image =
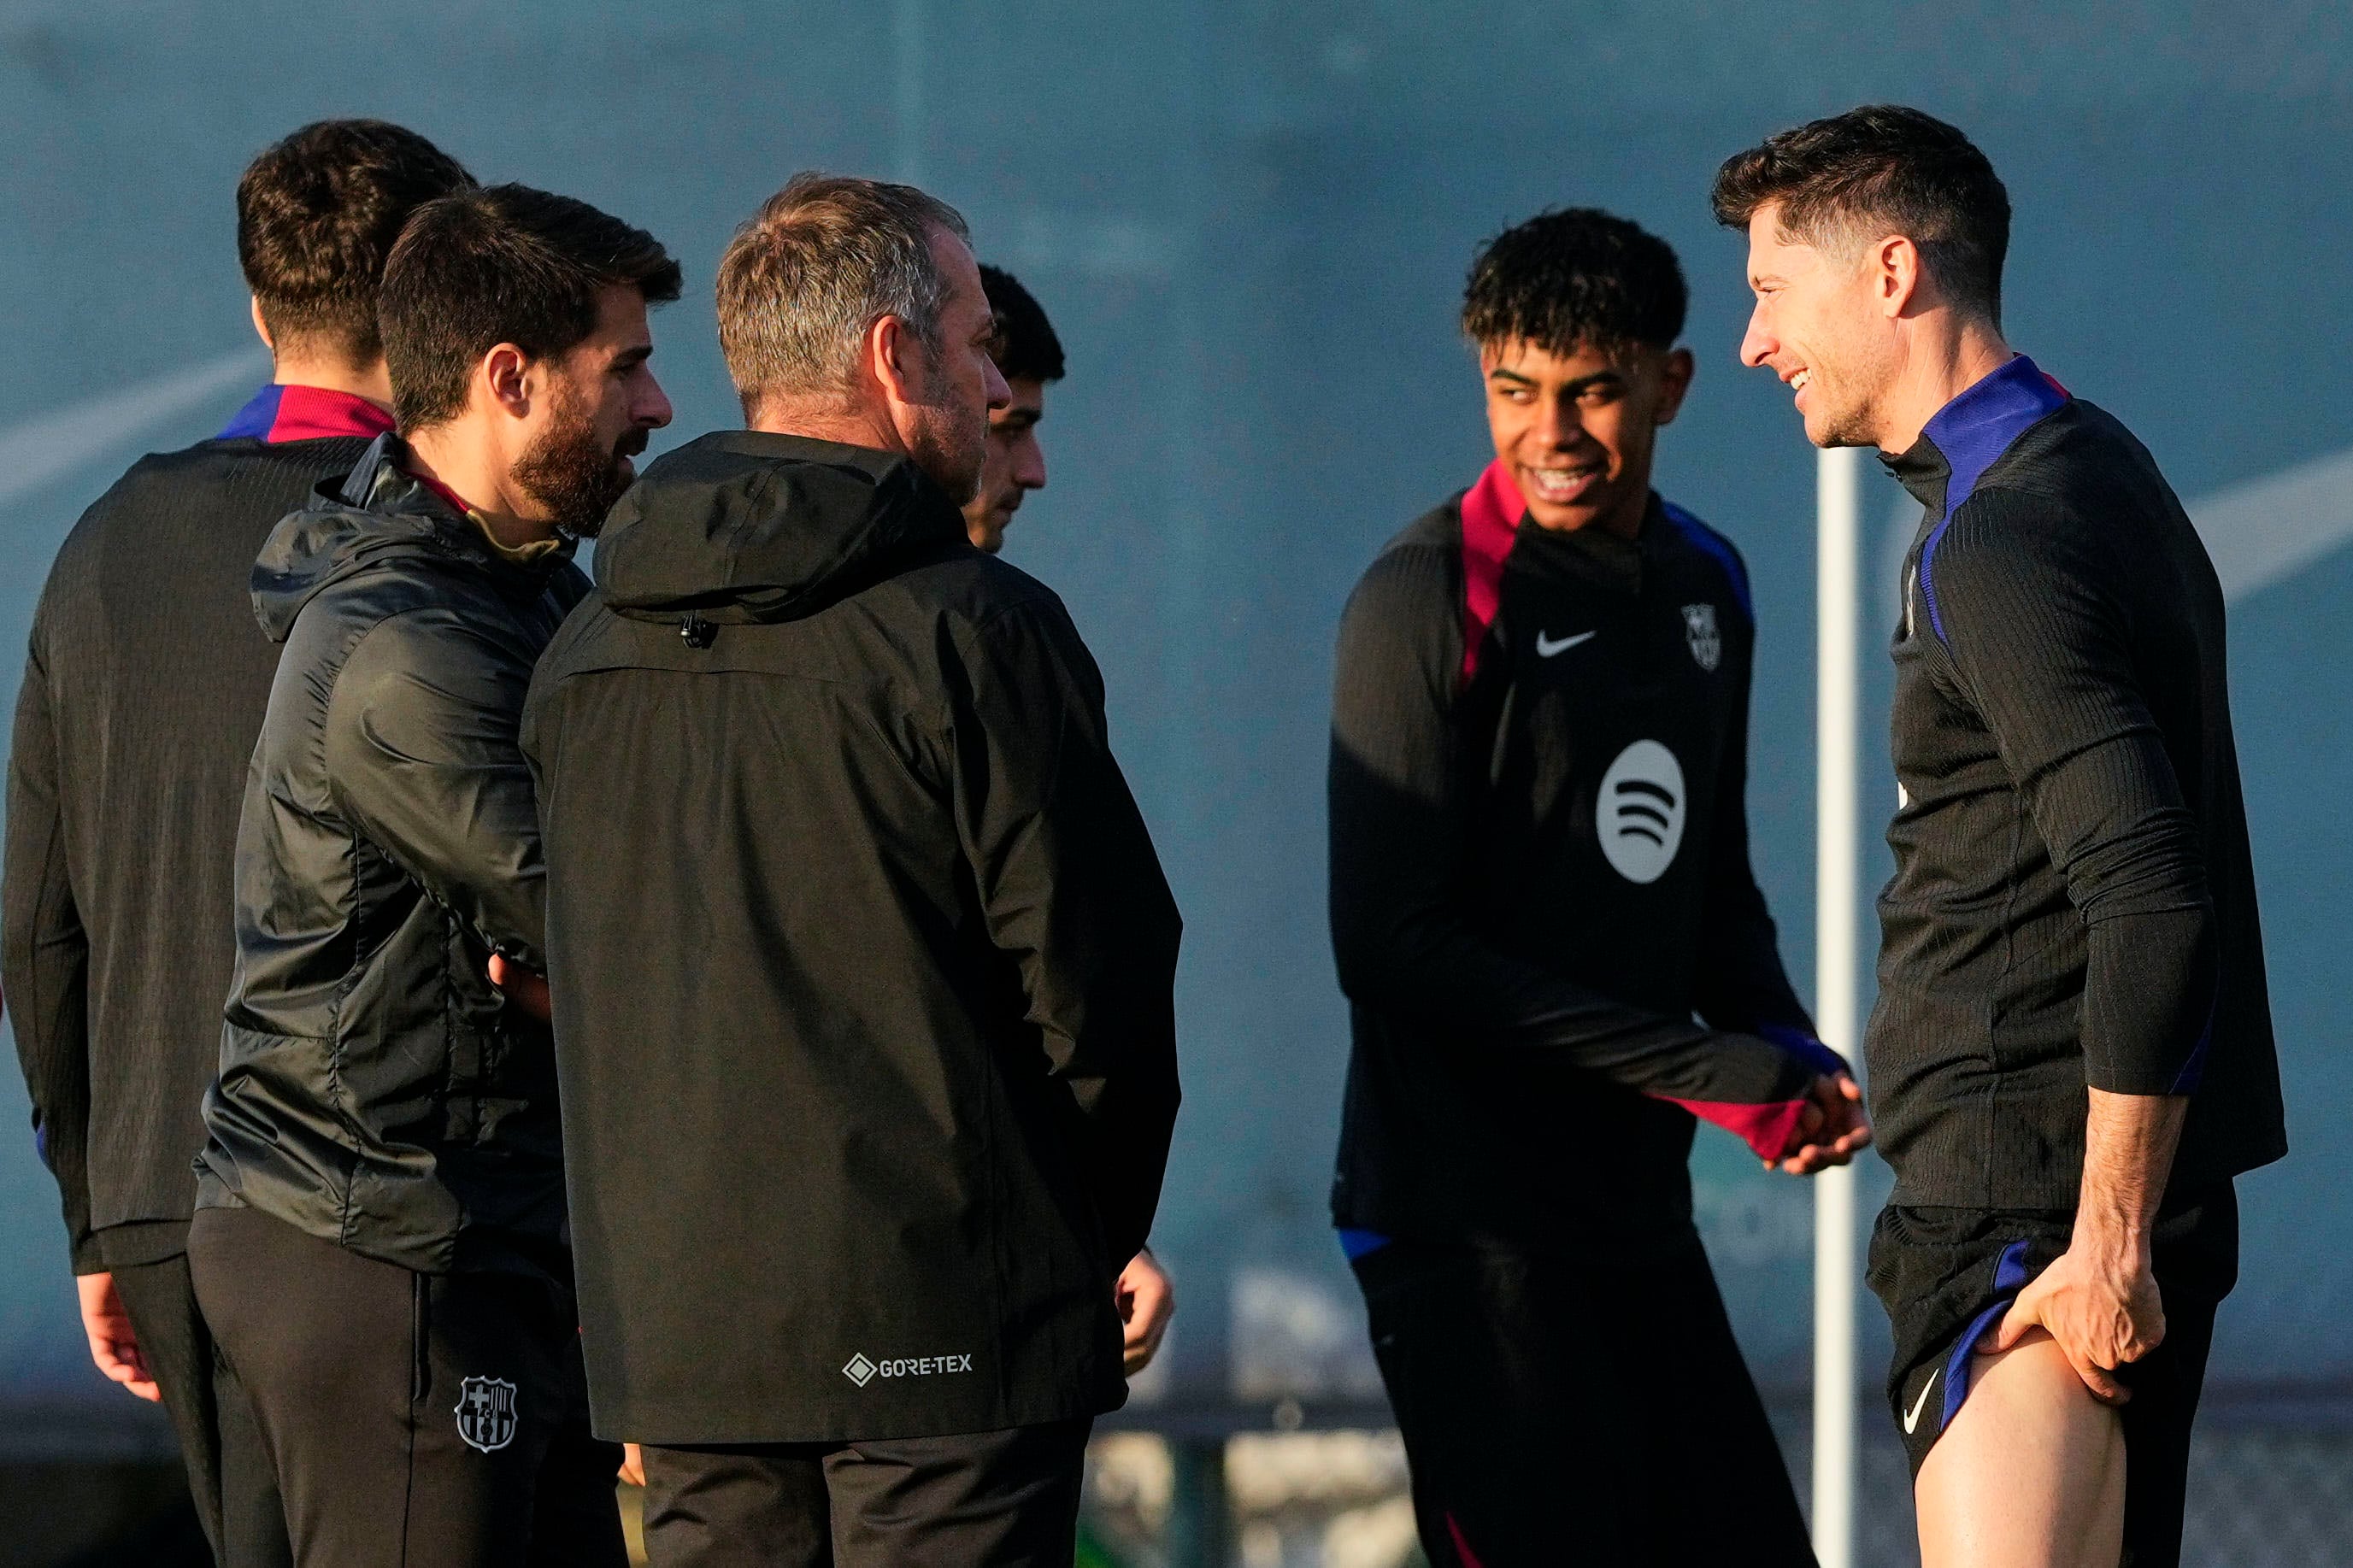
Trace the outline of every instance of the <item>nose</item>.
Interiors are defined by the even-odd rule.
[[[1761,300],[1754,306],[1740,348],[1740,360],[1744,365],[1752,368],[1763,367],[1778,347],[1778,342],[1768,331],[1763,321],[1764,304]]]
[[[655,377],[649,372],[646,376],[645,394],[637,411],[637,422],[651,428],[663,428],[671,422],[674,411],[671,403]]]
[[[1015,452],[1011,478],[1016,484],[1026,489],[1041,489],[1047,484],[1047,471],[1041,446],[1033,430],[1026,433]]]
[[[1531,432],[1542,447],[1563,451],[1576,445],[1586,437],[1578,406],[1574,398],[1548,397],[1542,400]]]
[[[991,357],[983,355],[985,372],[985,394],[987,407],[992,410],[1004,408],[1010,405],[1011,395],[1008,384]]]

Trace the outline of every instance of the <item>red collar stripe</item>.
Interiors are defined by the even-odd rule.
[[[1461,681],[1467,687],[1476,671],[1488,632],[1498,613],[1504,563],[1515,539],[1519,522],[1526,511],[1525,502],[1509,471],[1499,459],[1490,465],[1464,496],[1461,504],[1464,592],[1464,650]]]
[[[370,439],[393,428],[392,416],[368,400],[347,393],[311,386],[272,384],[252,398],[220,433],[218,439],[248,438],[271,443],[343,437]]]

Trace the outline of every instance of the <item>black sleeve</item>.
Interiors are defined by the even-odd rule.
[[[1101,679],[1092,658],[1059,603],[1045,599],[1008,609],[969,636],[961,650],[965,687],[953,694],[951,714],[959,829],[994,943],[1019,964],[1029,1021],[1039,1031],[1050,1075],[1068,1089],[1082,1126],[1081,1155],[1116,1268],[1143,1248],[1157,1203],[1179,1099],[1173,990],[1181,923],[1143,820],[1108,745]]]
[[[2088,962],[2082,1031],[2087,1084],[2112,1092],[2149,1096],[2191,1092],[2219,978],[2214,915],[2195,823],[2140,684],[2116,575],[2125,567],[2082,521],[2038,498],[1999,489],[1975,493],[1944,531],[1921,575],[1962,696],[1985,721],[2087,929]]]
[[[534,790],[517,735],[530,673],[511,652],[444,607],[409,611],[380,623],[361,639],[342,668],[324,721],[327,770],[339,805],[353,826],[477,934],[486,947],[544,973],[544,878]]]
[[[1778,947],[1778,931],[1752,868],[1746,809],[1746,762],[1754,635],[1752,627],[1733,675],[1739,684],[1736,714],[1726,732],[1717,768],[1705,910],[1698,966],[1697,1013],[1713,1027],[1814,1040],[1816,1028],[1790,984]],[[1844,1069],[1844,1062],[1826,1054],[1821,1065]]]
[[[76,1274],[98,1272],[105,1268],[91,1227],[86,1162],[90,1092],[87,1032],[88,941],[69,879],[55,717],[37,624],[15,718],[7,785],[5,890],[0,890],[0,991],[8,999],[17,1051],[31,1102],[36,1143],[58,1183]]]
[[[1367,573],[1345,611],[1338,647],[1329,789],[1331,919],[1341,987],[1353,1001],[1417,1020],[1437,1036],[1477,1048],[1552,1050],[1613,1083],[1677,1103],[1745,1138],[1762,1158],[1779,1158],[1800,1115],[1814,1068],[1754,1034],[1721,1032],[1626,1005],[1494,947],[1470,919],[1467,856],[1471,799],[1455,710],[1461,647],[1452,576],[1441,551],[1405,544],[1387,552]]]

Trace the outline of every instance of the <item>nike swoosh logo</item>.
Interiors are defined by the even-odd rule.
[[[1930,1378],[1924,1386],[1920,1394],[1905,1418],[1905,1432],[1908,1436],[1915,1432],[1921,1413],[1942,1369],[1938,1367],[1933,1370]]]
[[[1589,630],[1555,640],[1539,632],[1535,639],[1535,649],[1540,658],[1550,658],[1588,640],[1598,635],[1596,631]]]

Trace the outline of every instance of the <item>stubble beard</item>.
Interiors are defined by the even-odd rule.
[[[927,422],[910,455],[916,466],[942,489],[959,510],[970,505],[979,495],[984,474],[987,425],[985,406],[976,419],[958,417],[962,411],[944,409],[937,423]]]

